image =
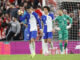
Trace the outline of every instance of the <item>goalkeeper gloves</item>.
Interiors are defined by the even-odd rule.
[[[57,31],[61,30],[59,27],[55,27],[55,30],[59,30]]]
[[[71,28],[71,24],[69,24],[66,28],[66,29],[70,29]]]

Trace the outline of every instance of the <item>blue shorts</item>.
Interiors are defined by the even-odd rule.
[[[31,38],[36,39],[37,37],[37,31],[33,31],[29,33],[29,40],[33,39]]]
[[[53,33],[51,32],[44,32],[43,35],[43,39],[52,39],[53,35]]]

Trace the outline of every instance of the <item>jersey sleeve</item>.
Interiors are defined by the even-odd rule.
[[[58,16],[55,18],[55,22],[58,22]]]
[[[52,18],[53,21],[54,19],[54,14],[50,14],[50,15]]]
[[[40,29],[42,29],[42,27],[40,19],[37,13],[34,13],[36,19],[39,25]]]
[[[20,16],[19,18],[21,23],[22,19],[23,21],[23,16]]]
[[[29,20],[30,16],[27,12],[26,16],[27,20],[26,24],[29,24]]]
[[[66,16],[69,21],[71,25],[73,21],[71,17],[67,15]]]
[[[26,19],[27,19],[26,15],[27,17],[27,11],[26,13],[20,16],[19,19],[20,17],[20,22],[21,22]]]
[[[44,16],[42,14],[41,19],[44,24]]]

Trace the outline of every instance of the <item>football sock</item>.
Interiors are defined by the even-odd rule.
[[[31,42],[30,45],[29,44],[30,47],[30,51],[32,55],[34,51],[33,50],[33,44]]]
[[[52,44],[50,44],[52,49],[53,49],[53,42],[50,43]]]
[[[33,42],[33,48],[35,54],[35,42]]]
[[[45,43],[45,51],[48,52],[48,43]]]
[[[67,43],[65,41],[64,48],[65,50],[67,46]]]
[[[63,51],[62,43],[59,43],[61,52]]]

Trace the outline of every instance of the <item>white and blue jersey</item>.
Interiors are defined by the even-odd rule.
[[[54,15],[50,13],[47,15],[43,15],[41,18],[43,22],[44,25],[43,32],[44,33],[43,36],[44,39],[52,38],[52,22],[54,18]]]
[[[38,13],[33,12],[31,13],[29,15],[29,13],[25,16],[27,16],[27,23],[25,23],[29,26],[28,27],[30,33],[28,34],[30,41],[32,37],[33,38],[36,39],[37,35],[37,22],[39,25],[40,29],[42,29],[41,22],[37,14]]]
[[[20,22],[23,22],[25,24],[27,20],[26,19],[26,15],[29,14],[25,11],[24,10],[24,14],[20,16]]]
[[[22,23],[26,24],[27,21],[26,16],[28,14],[25,10],[24,13],[24,14],[19,16],[20,21],[19,19],[19,21]],[[21,30],[23,38],[25,39],[25,32],[24,34],[25,30],[26,27],[22,24],[21,26]]]

